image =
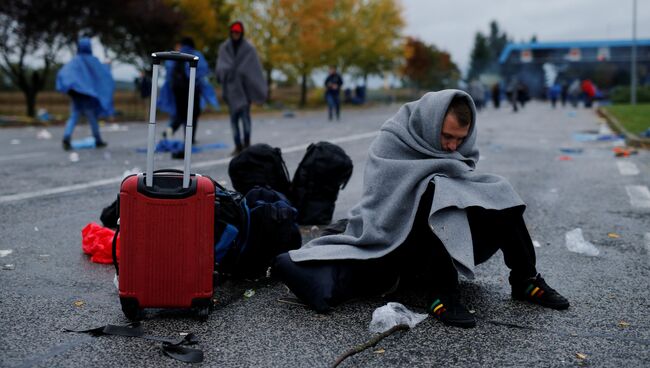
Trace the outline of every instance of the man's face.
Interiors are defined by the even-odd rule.
[[[231,33],[231,37],[234,41],[238,41],[241,37],[241,32],[233,31]]]
[[[441,132],[441,145],[443,150],[450,152],[456,151],[469,133],[470,125],[462,127],[454,113],[446,114]]]

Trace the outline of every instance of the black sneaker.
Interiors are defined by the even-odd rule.
[[[512,285],[512,298],[518,300],[523,300],[549,308],[560,310],[568,309],[570,305],[569,301],[552,288],[548,286],[539,273],[537,276],[527,279],[520,283]]]
[[[107,146],[107,143],[104,141],[100,140],[96,140],[95,147],[98,148],[103,148]]]
[[[65,151],[68,151],[72,149],[70,140],[64,139],[62,142],[62,146]]]
[[[476,326],[476,320],[475,318],[460,301],[459,295],[457,291],[446,294],[438,294],[433,298],[434,300],[428,309],[428,312],[446,325],[467,328],[472,328]]]

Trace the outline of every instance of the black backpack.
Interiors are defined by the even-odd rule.
[[[264,276],[274,257],[278,254],[301,247],[302,239],[296,220],[297,212],[284,195],[268,187],[255,187],[244,197],[233,191],[227,191],[218,185],[216,194],[215,211],[215,268],[219,273],[240,278],[256,279]]]
[[[318,142],[309,146],[294,175],[290,196],[291,202],[298,211],[298,223],[303,224],[330,224],[339,190],[344,188],[352,174],[353,164],[349,156],[337,145],[327,142]]]
[[[279,148],[274,148],[267,144],[254,144],[244,150],[230,161],[228,172],[232,182],[232,186],[238,191],[242,193],[247,193],[256,185],[263,186],[267,185],[279,192],[285,194],[289,194],[290,184],[289,174]]]

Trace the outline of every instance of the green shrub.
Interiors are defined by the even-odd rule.
[[[628,85],[626,86],[618,86],[612,89],[610,94],[610,98],[613,103],[630,103],[630,86]],[[650,86],[639,86],[637,89],[637,103],[650,103]]]

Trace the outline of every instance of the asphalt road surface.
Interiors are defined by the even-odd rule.
[[[499,253],[477,269],[476,280],[461,280],[463,298],[479,319],[475,329],[448,328],[430,317],[409,331],[391,335],[375,346],[346,360],[342,366],[458,366],[462,367],[493,366],[559,367],[563,366],[650,367],[650,153],[644,150],[627,158],[616,158],[612,150],[616,142],[576,140],[574,133],[608,133],[592,109],[552,109],[546,104],[534,103],[517,113],[507,109],[481,111],[478,121],[481,156],[477,171],[497,173],[508,178],[528,205],[525,217],[532,236],[537,243],[538,268],[547,281],[571,301],[570,310],[554,311],[511,300],[506,268]],[[81,230],[88,222],[99,221],[100,210],[115,198],[124,172],[144,169],[146,156],[135,149],[146,147],[146,123],[131,123],[104,126],[105,149],[77,150],[78,162],[61,148],[62,127],[49,127],[52,139],[37,139],[40,128],[7,128],[0,131],[0,367],[105,367],[178,366],[185,365],[162,354],[159,342],[112,336],[97,337],[63,332],[63,328],[83,328],[125,323],[113,281],[113,266],[91,263],[81,250]],[[292,296],[283,285],[270,279],[254,282],[229,280],[215,289],[216,308],[204,324],[185,312],[152,311],[143,324],[148,334],[178,338],[180,333],[194,332],[205,355],[204,366],[235,367],[323,367],[331,365],[341,353],[373,337],[368,328],[373,310],[390,301],[400,301],[416,312],[423,312],[426,300],[416,293],[355,301],[322,316],[299,305],[280,303],[278,299]],[[335,218],[343,217],[360,196],[367,149],[381,124],[398,110],[398,104],[358,110],[343,110],[341,123],[327,123],[325,112],[305,112],[288,119],[276,114],[254,116],[253,140],[281,147],[289,170],[292,174],[310,142],[327,140],[340,144],[354,160],[355,168],[351,181],[339,196]],[[228,154],[232,150],[229,123],[225,118],[200,121],[198,144],[222,142],[230,147],[192,155],[195,170],[227,183]],[[595,257],[567,250],[564,234],[578,227],[600,253]],[[181,165],[162,154],[155,159],[157,168]],[[74,139],[89,136],[89,129],[84,124],[76,129]],[[249,288],[256,292],[248,298],[243,295]]]

